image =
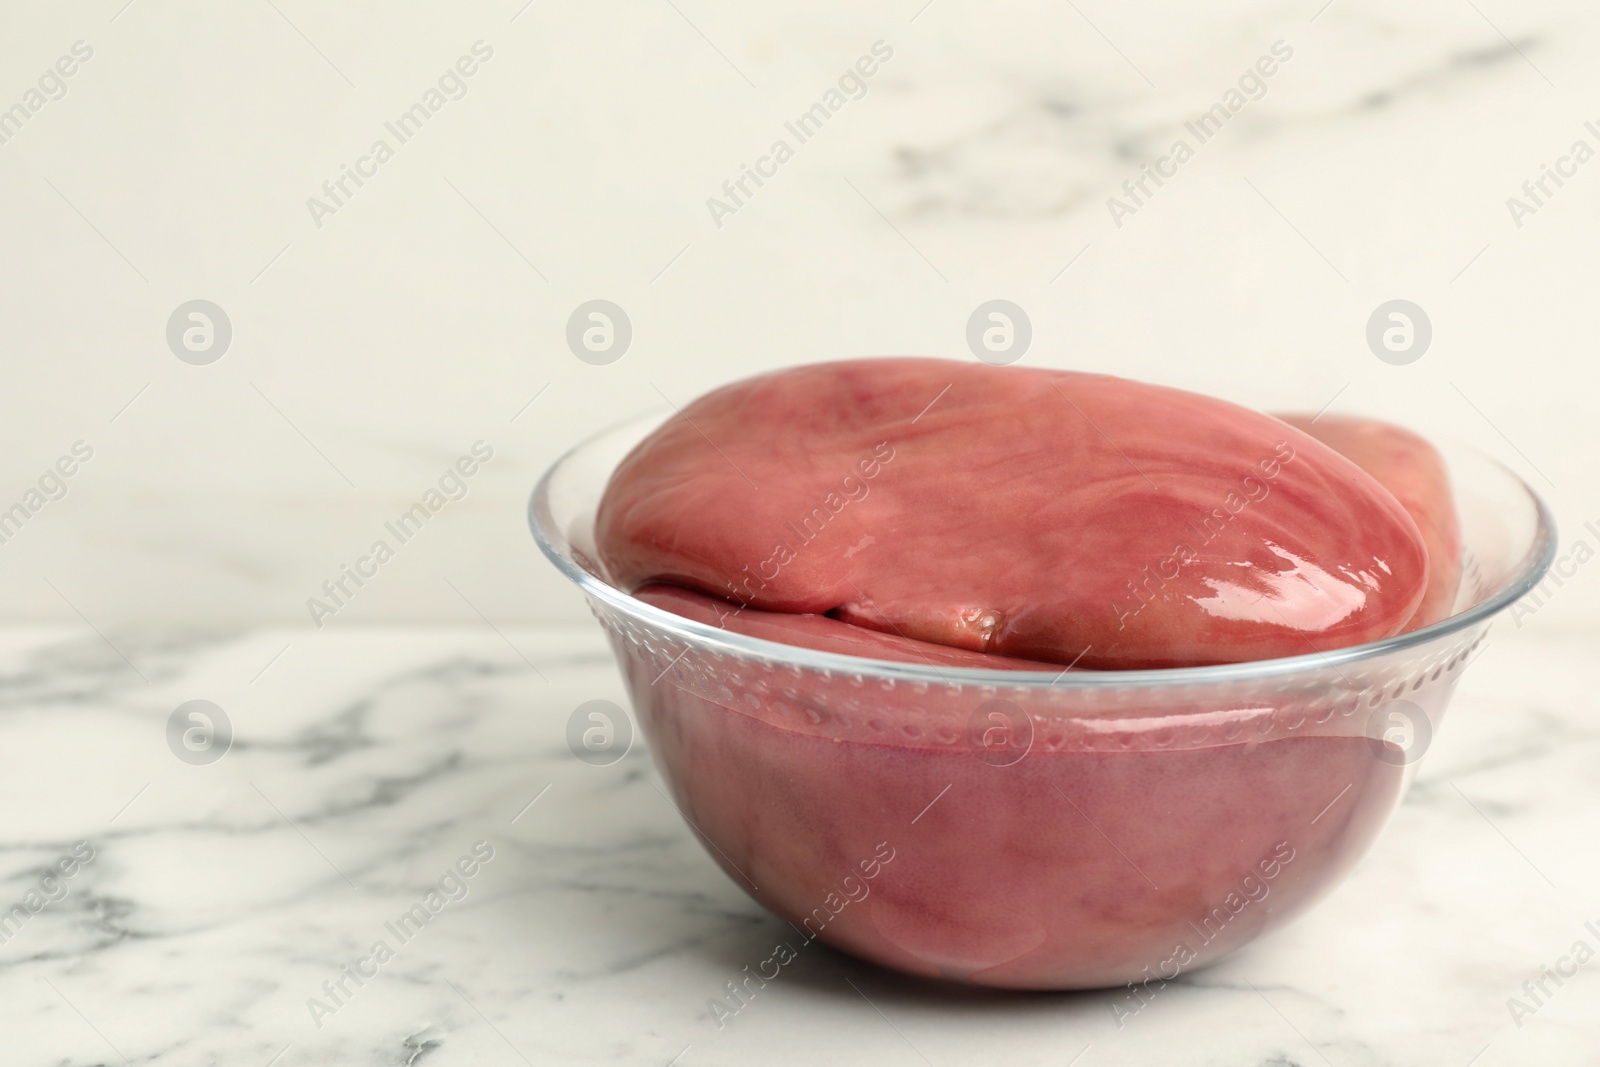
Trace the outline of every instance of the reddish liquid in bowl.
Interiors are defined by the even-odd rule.
[[[679,687],[643,659],[630,662],[630,687],[652,749],[683,811],[721,866],[761,903],[796,926],[801,935],[910,973],[1002,987],[1070,990],[1160,979],[1214,961],[1305,907],[1335,883],[1367,848],[1398,799],[1403,769],[1376,758],[1366,738],[1313,736],[1176,751],[1050,751],[1042,739],[1015,764],[994,767],[968,749],[945,750],[845,740],[786,729]],[[884,717],[903,722],[906,710],[886,705]]]

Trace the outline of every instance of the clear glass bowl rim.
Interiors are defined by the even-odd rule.
[[[1523,478],[1494,458],[1477,451],[1478,456],[1508,476],[1528,497],[1537,514],[1533,540],[1504,585],[1481,603],[1424,628],[1373,642],[1289,657],[1196,667],[1133,670],[1023,671],[932,666],[828,652],[761,639],[690,620],[632,597],[586,570],[567,552],[568,538],[557,526],[549,505],[549,485],[565,464],[593,443],[645,417],[637,414],[588,436],[562,454],[537,481],[528,504],[529,526],[542,553],[585,595],[685,643],[709,646],[733,655],[832,674],[894,682],[1052,690],[1213,685],[1248,682],[1347,666],[1424,646],[1435,640],[1486,622],[1541,583],[1557,551],[1556,523],[1547,503]]]

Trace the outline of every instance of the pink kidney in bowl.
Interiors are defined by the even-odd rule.
[[[1494,617],[1541,580],[1555,550],[1554,523],[1540,499],[1514,474],[1470,449],[1445,450],[1459,518],[1463,572],[1452,613],[1430,626],[1371,643],[1281,658],[1183,669],[1064,671],[1033,664],[997,670],[879,650],[876,658],[765,640],[757,619],[732,620],[719,602],[685,593],[669,612],[656,594],[630,595],[610,582],[594,548],[595,511],[612,469],[663,417],[656,413],[595,436],[562,458],[539,482],[529,508],[540,549],[582,590],[609,637],[654,757],[684,818],[728,876],[804,936],[909,973],[1005,988],[1070,989],[1164,981],[1220,958],[1308,907],[1350,871],[1391,814],[1441,718],[1458,679]]]

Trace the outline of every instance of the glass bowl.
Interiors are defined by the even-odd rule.
[[[997,987],[1071,989],[1163,982],[1220,958],[1304,909],[1335,885],[1361,856],[1394,810],[1490,620],[1541,581],[1556,548],[1553,520],[1539,497],[1511,471],[1469,448],[1445,448],[1462,527],[1465,569],[1453,616],[1426,628],[1381,641],[1265,661],[1164,670],[1031,672],[952,668],[862,658],[770,642],[677,616],[636,599],[608,582],[592,542],[596,507],[614,466],[663,419],[653,412],[596,435],[561,458],[539,481],[530,503],[530,521],[541,550],[582,590],[611,642],[652,754],[684,818],[728,875],[796,930],[790,949],[810,938],[905,972]]]

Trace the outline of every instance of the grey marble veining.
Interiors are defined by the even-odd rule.
[[[1317,43],[1318,29],[1262,16],[1238,21],[1212,52],[1237,57],[1236,63],[1216,58],[1204,72],[1190,68],[1177,78],[1161,74],[1145,93],[1101,77],[1067,78],[1062,70],[1026,71],[1007,77],[1015,96],[979,121],[955,132],[939,126],[933,136],[908,135],[893,145],[882,185],[901,218],[926,221],[1056,219],[1084,210],[1104,212],[1106,198],[1123,194],[1117,186],[1184,140],[1192,150],[1240,158],[1271,143],[1371,125],[1374,113],[1420,106],[1472,106],[1471,100],[1530,72],[1526,65],[1548,50],[1536,34],[1505,38],[1487,23],[1395,53],[1380,47],[1394,27],[1358,24],[1367,52],[1342,66],[1338,79],[1327,78],[1325,55],[1307,54]],[[1254,60],[1271,55],[1274,45],[1290,55],[1233,100],[1233,112],[1217,145],[1196,134],[1191,124],[1249,74]]]
[[[0,750],[8,753],[0,894],[7,906],[44,886],[55,896],[0,944],[0,1027],[7,1066],[119,1064],[678,1064],[906,1063],[1312,1065],[1591,1063],[1600,1029],[1600,963],[1582,967],[1533,1003],[1522,990],[1584,941],[1600,947],[1600,860],[1591,848],[1600,812],[1593,642],[1498,635],[1471,669],[1404,805],[1357,871],[1312,912],[1219,965],[1182,977],[1118,1027],[1115,992],[1020,994],[951,987],[905,978],[812,945],[720,1027],[707,1001],[792,933],[715,868],[663,794],[642,742],[610,767],[583,764],[565,747],[566,716],[585,699],[624,699],[597,626],[538,631],[332,629],[311,640],[284,630],[168,638],[109,633],[121,654],[83,630],[13,630],[0,637]],[[165,720],[179,702],[213,699],[232,720],[232,749],[211,765],[182,763],[166,745]],[[80,841],[94,852],[69,878],[43,881]],[[446,882],[475,849],[493,858]]]

